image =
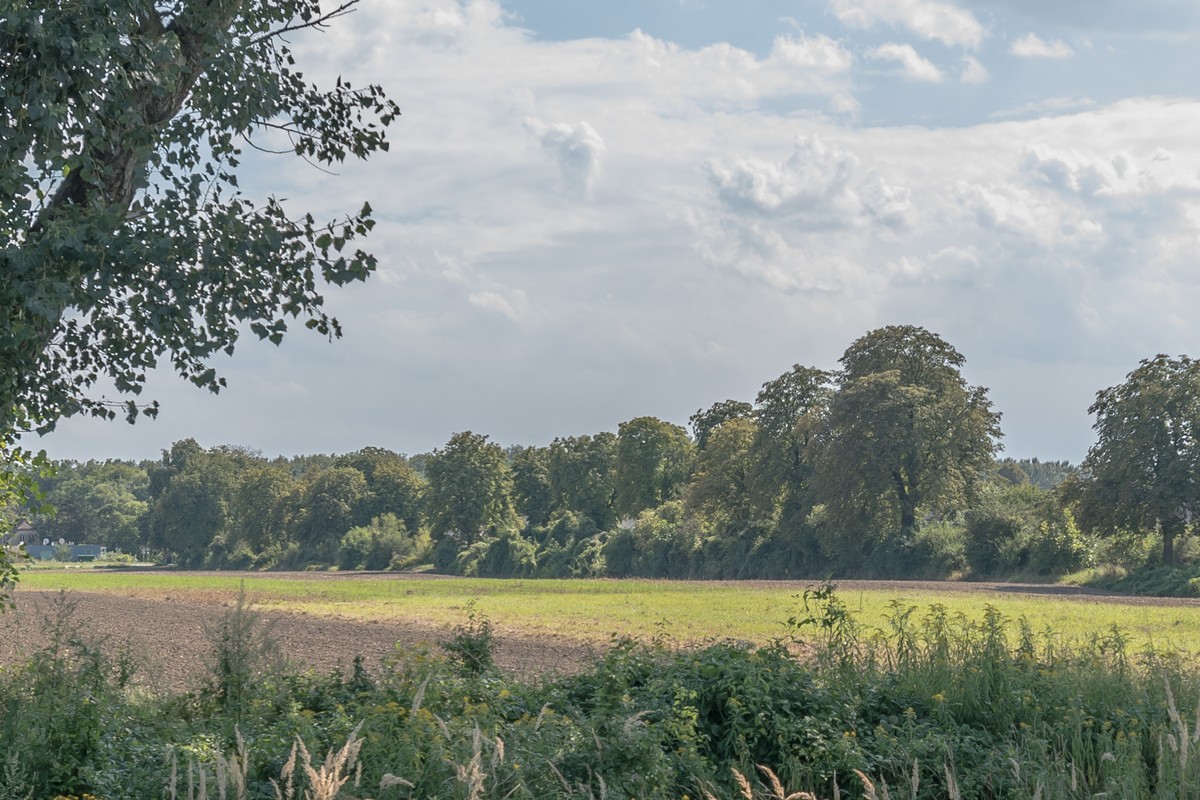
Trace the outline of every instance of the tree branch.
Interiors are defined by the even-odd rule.
[[[355,9],[351,8],[360,0],[348,0],[337,8],[312,20],[288,25],[262,35],[250,41],[249,46],[255,46],[270,39],[291,31],[312,28],[323,28],[327,22],[338,17],[351,13]]]

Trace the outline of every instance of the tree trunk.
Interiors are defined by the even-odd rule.
[[[901,515],[901,531],[908,531],[915,528],[915,505],[903,475],[900,471],[893,471],[892,476],[896,486],[898,503]]]
[[[1162,537],[1162,562],[1164,566],[1174,566],[1176,562],[1174,544],[1177,537],[1182,534],[1184,527],[1183,521],[1175,520],[1160,521],[1160,530]]]

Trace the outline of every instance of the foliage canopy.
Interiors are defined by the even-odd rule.
[[[1162,354],[1143,360],[1121,385],[1100,391],[1089,410],[1096,418],[1097,441],[1082,464],[1085,477],[1081,485],[1081,524],[1090,529],[1110,532],[1121,529],[1159,531],[1162,539],[1162,559],[1166,565],[1174,562],[1174,544],[1200,512],[1200,363],[1183,355],[1175,359]]]
[[[243,328],[277,344],[294,318],[327,336],[339,335],[338,322],[324,312],[319,283],[341,284],[364,279],[375,267],[375,258],[351,244],[373,227],[370,205],[331,221],[287,209],[279,198],[245,196],[236,177],[244,147],[285,151],[325,166],[387,149],[384,130],[399,112],[378,86],[355,87],[340,78],[328,90],[312,84],[297,70],[284,34],[318,26],[350,10],[357,0],[324,14],[317,0],[67,0],[55,4],[6,3],[0,14],[0,367],[0,449],[4,505],[23,499],[16,474],[31,457],[16,444],[22,432],[52,430],[60,419],[79,413],[133,419],[157,406],[137,403],[148,373],[164,358],[188,381],[216,392],[224,383],[210,363],[216,354],[232,352]],[[123,399],[111,400],[95,392],[109,386]]]

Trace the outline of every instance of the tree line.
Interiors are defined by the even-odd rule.
[[[689,578],[801,577],[862,575],[921,577],[1057,574],[1112,560],[1147,560],[1153,542],[1163,563],[1177,559],[1176,544],[1190,533],[1197,467],[1191,456],[1200,427],[1200,386],[1194,361],[1162,357],[1144,362],[1124,386],[1102,391],[1093,407],[1099,439],[1080,470],[1065,462],[999,459],[1000,420],[983,387],[971,387],[962,377],[963,356],[939,336],[916,326],[890,326],[867,333],[848,347],[836,373],[798,365],[764,385],[753,401],[724,400],[692,414],[689,429],[647,415],[622,422],[616,431],[556,438],[548,446],[504,447],[478,432],[458,432],[439,450],[410,457],[372,446],[351,454],[268,459],[236,446],[204,448],[191,439],[177,442],[155,462],[62,463],[42,488],[57,512],[35,520],[49,538],[92,542],[189,567],[264,569],[334,566],[345,569],[431,568],[448,573],[500,576],[635,576]]]

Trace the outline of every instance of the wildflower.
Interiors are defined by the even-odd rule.
[[[945,701],[945,697],[941,692],[934,694],[931,698],[931,700],[937,703],[941,703]]]

